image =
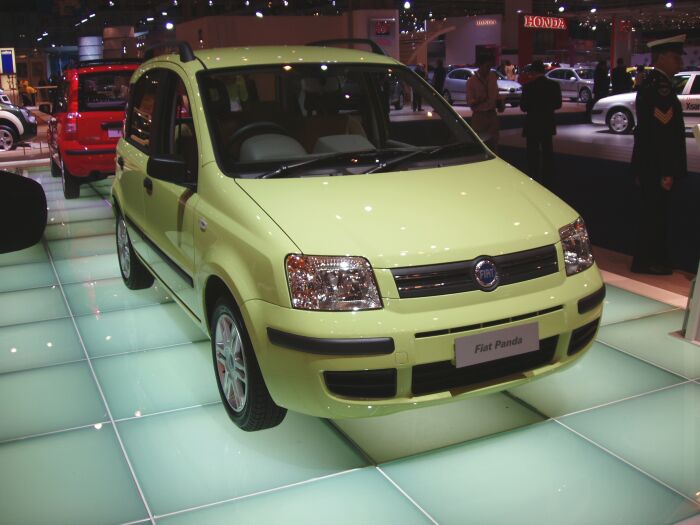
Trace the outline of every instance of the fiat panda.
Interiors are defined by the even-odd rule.
[[[584,221],[568,205],[489,151],[459,115],[423,80],[395,60],[375,53],[321,46],[238,48],[193,50],[182,42],[177,53],[158,56],[143,62],[131,79],[124,137],[119,140],[112,193],[116,222],[116,245],[122,278],[130,289],[148,288],[157,277],[194,321],[210,335],[214,377],[226,411],[237,426],[249,432],[279,425],[288,410],[329,418],[375,416],[506,389],[566,367],[582,356],[595,338],[602,312],[604,286],[592,255]],[[408,93],[420,93],[426,113],[416,116],[396,111],[390,103],[392,83],[398,80]]]

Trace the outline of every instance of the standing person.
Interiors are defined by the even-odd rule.
[[[495,153],[497,149],[499,138],[499,126],[497,113],[498,95],[497,76],[491,69],[493,65],[492,59],[487,55],[479,55],[476,60],[477,70],[467,81],[466,90],[467,103],[472,109],[471,127]]]
[[[642,65],[638,65],[636,69],[636,74],[634,80],[633,90],[638,91],[644,80],[646,72],[646,68]]]
[[[627,71],[622,58],[618,58],[616,67],[612,71],[611,75],[612,95],[626,93],[632,90],[632,80],[631,76]]]
[[[446,76],[446,70],[441,59],[437,59],[437,65],[434,70],[433,75],[433,85],[436,91],[442,96],[444,89],[444,84]]]
[[[686,34],[649,42],[654,70],[648,71],[636,97],[636,123],[632,161],[632,173],[641,190],[641,205],[639,211],[637,241],[631,268],[631,272],[664,275],[672,274],[672,270],[667,241],[667,232],[670,192],[677,180],[687,175],[687,162],[683,110],[674,89],[673,76],[681,70],[683,49]]]
[[[610,84],[607,61],[601,59],[597,64],[594,73],[593,97],[589,99],[586,108],[587,115],[590,121],[591,112],[593,107],[597,101],[608,96]]]
[[[520,106],[522,111],[526,112],[525,124],[523,130],[523,135],[526,139],[528,175],[549,189],[552,190],[553,174],[552,165],[553,149],[552,138],[556,133],[556,126],[554,116],[555,110],[561,108],[562,104],[561,90],[558,83],[544,76],[545,68],[543,62],[535,59],[531,66],[531,72],[534,76],[532,80],[523,86]]]
[[[508,60],[506,60],[505,71],[505,75],[507,79],[511,81],[515,81],[516,79],[516,69],[514,65]]]
[[[418,111],[422,111],[422,96],[417,92],[413,90],[412,97],[412,109],[414,112]],[[426,72],[422,63],[418,63],[414,71],[417,75],[426,80]]]

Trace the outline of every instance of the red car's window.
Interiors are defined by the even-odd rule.
[[[96,73],[88,73],[79,75],[79,88],[78,92],[79,104],[79,111],[83,112],[96,111],[104,111],[123,110],[128,97],[129,81],[132,73],[131,69],[126,71],[108,71]]]

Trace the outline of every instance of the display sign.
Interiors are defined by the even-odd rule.
[[[525,325],[461,337],[455,339],[455,365],[459,368],[496,360],[539,350],[538,323],[530,323]]]
[[[397,21],[393,18],[388,18],[384,19],[369,19],[369,37],[374,41],[391,57],[395,46],[397,30]]]
[[[528,28],[543,29],[564,30],[568,29],[566,18],[529,15],[524,15],[524,22],[523,27]]]
[[[16,69],[15,64],[15,57],[14,48],[2,48],[0,51],[0,74],[8,75],[15,74]]]
[[[391,24],[390,20],[383,19],[379,20],[374,20],[374,36],[386,36],[391,35]]]
[[[498,25],[498,20],[494,19],[486,18],[488,19],[477,19],[474,24],[478,27],[489,26],[494,26]]]

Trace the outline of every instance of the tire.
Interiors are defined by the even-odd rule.
[[[451,105],[453,105],[453,99],[449,91],[447,90],[446,89],[443,93],[443,98]]]
[[[5,124],[0,124],[0,151],[8,151],[16,149],[18,142],[19,138],[16,132],[12,126]]]
[[[63,192],[65,199],[75,199],[79,197],[80,193],[80,180],[70,174],[68,170],[63,165],[61,171],[61,176]]]
[[[394,108],[397,110],[401,110],[404,106],[404,97],[403,93],[400,93],[399,96],[398,100],[394,103]]]
[[[270,395],[263,378],[249,337],[241,317],[230,297],[222,297],[216,303],[210,321],[210,327],[213,363],[215,376],[219,393],[228,416],[241,430],[248,432],[263,430],[279,425],[285,417],[287,410],[275,404]]]
[[[607,120],[608,127],[611,132],[617,134],[627,134],[631,132],[634,126],[634,119],[630,111],[624,108],[614,108],[608,113]]]
[[[579,101],[583,103],[587,103],[591,98],[592,95],[591,91],[587,88],[582,88],[579,93]]]
[[[62,176],[61,169],[60,167],[56,165],[54,161],[52,159],[51,164],[51,173],[52,177],[57,178],[61,177]]]
[[[124,217],[120,211],[118,211],[116,221],[116,240],[117,252],[120,270],[121,275],[126,286],[130,289],[134,290],[150,288],[154,281],[154,277],[147,269],[135,253],[129,238]]]

